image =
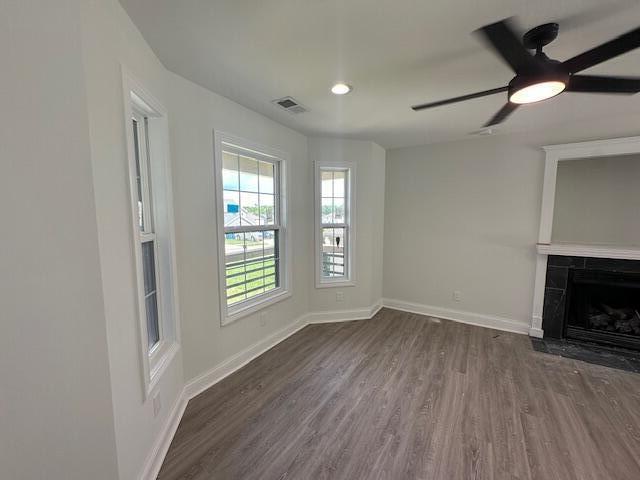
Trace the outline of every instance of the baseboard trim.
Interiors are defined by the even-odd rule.
[[[302,315],[293,322],[280,330],[259,341],[229,358],[206,372],[188,382],[185,387],[185,391],[188,399],[191,399],[217,383],[273,347],[298,331],[307,325],[306,319],[307,315]]]
[[[347,310],[320,312],[310,312],[307,316],[307,324],[313,324],[330,323],[370,319],[382,308],[382,302],[378,301],[372,306],[365,308]]]
[[[183,415],[187,405],[188,399],[185,394],[185,389],[183,388],[171,411],[169,416],[158,437],[146,462],[141,476],[141,480],[155,480],[159,473],[163,462],[165,458]]]
[[[529,336],[538,338],[542,338],[544,337],[544,333],[542,329],[533,327],[532,327],[530,328],[529,329]]]
[[[450,309],[421,304],[394,299],[384,298],[382,303],[384,307],[419,314],[450,320],[462,323],[520,334],[530,334],[530,323],[519,322],[503,317]]]

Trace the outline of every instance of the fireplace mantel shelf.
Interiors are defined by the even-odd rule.
[[[602,245],[572,244],[564,243],[559,243],[543,244],[539,243],[536,245],[538,254],[547,255],[559,255],[566,256],[589,257],[617,259],[640,260],[640,247],[621,247]]]

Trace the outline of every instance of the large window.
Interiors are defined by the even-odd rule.
[[[283,274],[286,259],[285,253],[284,208],[283,193],[284,163],[281,157],[268,152],[263,148],[248,145],[246,141],[229,138],[219,133],[216,137],[218,190],[221,194],[218,198],[218,217],[222,222],[221,240],[223,261],[221,272],[221,296],[223,307],[223,324],[252,312],[287,293],[287,275]]]
[[[177,326],[177,290],[175,286],[175,266],[172,201],[168,139],[168,124],[166,110],[128,73],[123,74],[123,84],[125,95],[125,111],[126,131],[129,165],[133,244],[135,267],[136,296],[138,305],[137,313],[140,332],[140,347],[143,373],[145,398],[149,396],[179,348],[179,334]]]
[[[353,270],[352,251],[354,232],[353,228],[354,208],[352,199],[353,193],[353,177],[355,168],[350,164],[316,164],[316,265],[316,287],[335,286],[353,283]]]

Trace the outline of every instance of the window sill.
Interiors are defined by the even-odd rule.
[[[355,287],[356,285],[355,281],[351,280],[341,280],[339,281],[330,281],[324,282],[316,281],[316,286],[315,284],[316,289],[328,288],[345,287]]]
[[[261,299],[255,303],[249,303],[231,313],[223,314],[221,318],[221,326],[226,326],[240,319],[255,313],[269,306],[293,296],[290,290],[281,290]]]
[[[180,345],[174,341],[163,341],[152,354],[149,359],[150,373],[150,377],[147,383],[146,394],[146,398],[149,397],[156,387],[164,373],[173,360],[180,349]]]

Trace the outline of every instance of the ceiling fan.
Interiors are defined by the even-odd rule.
[[[640,47],[640,27],[610,41],[562,62],[548,58],[542,51],[543,47],[555,40],[560,26],[556,23],[549,23],[533,28],[524,34],[521,43],[510,20],[506,19],[480,28],[478,31],[514,71],[516,76],[505,86],[435,102],[412,106],[415,111],[468,100],[504,92],[508,92],[508,101],[483,127],[495,125],[504,121],[519,105],[533,103],[553,97],[565,91],[570,92],[624,94],[632,94],[640,92],[640,77],[623,77],[580,75],[576,73],[634,49]],[[535,50],[535,54],[531,54],[528,50]]]

